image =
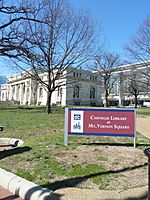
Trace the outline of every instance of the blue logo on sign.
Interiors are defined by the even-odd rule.
[[[74,120],[81,120],[81,115],[79,114],[74,114]]]
[[[81,128],[81,126],[79,122],[77,124],[73,125],[73,129],[75,129],[78,130],[76,129],[80,130]]]

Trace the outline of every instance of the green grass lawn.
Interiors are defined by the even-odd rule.
[[[60,177],[60,179],[64,178],[65,180],[72,179],[76,177],[82,177],[88,176],[92,173],[102,173],[106,171],[103,165],[99,165],[86,163],[83,165],[76,164],[71,164],[66,166],[59,163],[51,153],[64,151],[69,153],[72,150],[77,148],[83,144],[83,143],[87,144],[98,140],[104,143],[114,143],[118,142],[131,144],[133,141],[129,138],[118,138],[118,139],[111,137],[103,137],[103,139],[99,138],[91,137],[81,137],[69,136],[69,144],[66,148],[64,145],[64,108],[54,108],[51,115],[44,114],[45,107],[13,107],[15,108],[0,109],[0,124],[4,126],[4,131],[0,133],[2,137],[12,137],[21,139],[24,141],[24,145],[15,149],[10,151],[0,152],[0,166],[5,169],[17,174],[22,177],[32,181],[38,184],[46,186],[53,183],[54,177]],[[94,177],[88,177],[95,183],[101,185],[101,188],[105,188],[107,184],[114,176],[114,179],[116,175],[105,175]],[[139,134],[137,141],[138,144],[142,142],[143,146],[139,148],[145,148],[144,144],[150,143],[150,141]],[[150,109],[138,109],[138,113],[142,113],[150,114]],[[97,160],[106,161],[105,157],[104,158],[101,154]]]
[[[138,108],[136,109],[138,114],[140,114],[150,116],[150,108],[145,108],[147,107],[143,108]]]

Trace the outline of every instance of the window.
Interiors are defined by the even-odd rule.
[[[57,96],[58,97],[62,97],[62,88],[58,87]]]
[[[60,87],[58,87],[57,96],[58,98],[60,95]]]
[[[75,97],[79,98],[79,87],[80,86],[76,85],[74,87],[73,97]]]
[[[96,103],[90,103],[90,106],[96,106]]]
[[[39,98],[42,98],[43,96],[43,88],[40,88],[39,91]]]
[[[30,81],[27,81],[27,86],[29,86],[30,85]]]
[[[95,88],[91,87],[90,90],[90,99],[95,99]]]
[[[63,91],[61,87],[60,89],[60,95],[62,99],[62,97]]]
[[[79,106],[80,104],[80,102],[74,102],[74,105]]]

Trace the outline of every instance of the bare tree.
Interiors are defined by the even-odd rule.
[[[137,71],[132,70],[130,74],[131,75],[127,77],[129,83],[128,84],[128,89],[130,94],[134,96],[134,102],[135,108],[137,108],[138,102],[138,97],[141,91],[141,84],[138,78],[138,74]]]
[[[133,97],[134,101],[134,105],[136,109],[139,102],[139,95],[147,95],[149,91],[149,87],[146,80],[144,75],[142,75],[138,69],[139,68],[134,68],[134,65],[130,70],[130,71],[123,73],[124,81],[124,83],[126,83],[123,87],[125,88],[123,88],[126,93],[127,94]]]
[[[139,64],[147,67],[146,71],[145,69],[144,71],[143,68],[142,68],[138,70],[148,78],[146,79],[150,79],[150,43],[150,17],[148,16],[139,27],[136,33],[132,35],[125,47],[126,52],[128,53],[131,60],[131,62],[130,63],[134,61],[134,62],[141,63]]]
[[[131,58],[138,62],[144,62],[150,59],[150,18],[149,15],[139,27],[136,33],[132,35],[130,39],[125,47],[125,49],[129,54]]]
[[[19,27],[20,22],[23,21],[31,20],[32,21],[38,21],[38,22],[40,21],[30,16],[29,17],[29,13],[37,12],[36,8],[35,10],[31,9],[31,4],[27,1],[20,0],[20,1],[6,0],[0,0],[0,56],[7,56],[11,58],[11,57],[15,57],[17,55],[13,52],[17,52],[15,50],[19,48],[20,46],[20,44],[16,43],[17,36],[12,32],[12,27],[16,27],[15,28]],[[28,16],[27,14],[28,12]]]
[[[137,108],[138,95],[143,92],[143,93],[147,93],[148,89],[150,85],[150,17],[148,16],[139,27],[136,33],[132,35],[125,47],[126,52],[129,54],[129,58],[131,59],[130,64],[131,62],[135,62],[137,63],[133,68],[131,75],[127,78],[130,78],[129,82],[130,84],[129,90],[130,92],[134,97],[135,108],[136,106]],[[138,77],[137,79],[137,75],[138,73]]]
[[[7,1],[9,0],[0,0],[0,12],[1,16],[0,25],[0,30],[2,30],[7,27],[8,27],[15,22],[18,21],[22,19],[26,19],[24,13],[25,15],[25,13],[30,11],[30,9],[24,5],[24,4],[20,2],[21,3],[15,3],[11,0]]]
[[[48,0],[43,2],[39,5],[36,1],[31,2],[38,12],[26,13],[26,17],[36,19],[36,20],[21,21],[18,25],[11,25],[11,35],[15,37],[13,42],[19,47],[11,54],[13,61],[17,64],[19,68],[28,72],[27,69],[29,66],[32,68],[32,72],[30,75],[46,88],[47,94],[47,105],[46,112],[49,113],[51,112],[51,101],[52,93],[59,87],[65,84],[64,80],[67,76],[66,72],[69,67],[78,67],[82,65],[91,59],[95,52],[94,50],[95,42],[95,29],[94,24],[90,18],[85,12],[81,11],[75,12],[71,6],[67,1],[63,0]],[[39,74],[46,71],[48,79],[46,82],[42,80],[41,76]],[[37,22],[42,20],[42,23]]]
[[[115,71],[117,71],[118,67],[121,65],[120,56],[118,54],[114,53],[115,54],[109,53],[107,53],[105,52],[100,55],[96,56],[96,66],[95,70],[97,70],[100,75],[102,79],[103,89],[104,89],[105,105],[107,108],[109,105],[109,96],[117,79],[116,80],[113,76]]]

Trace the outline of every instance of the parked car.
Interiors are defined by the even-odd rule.
[[[135,108],[135,104],[131,104],[127,107]]]

